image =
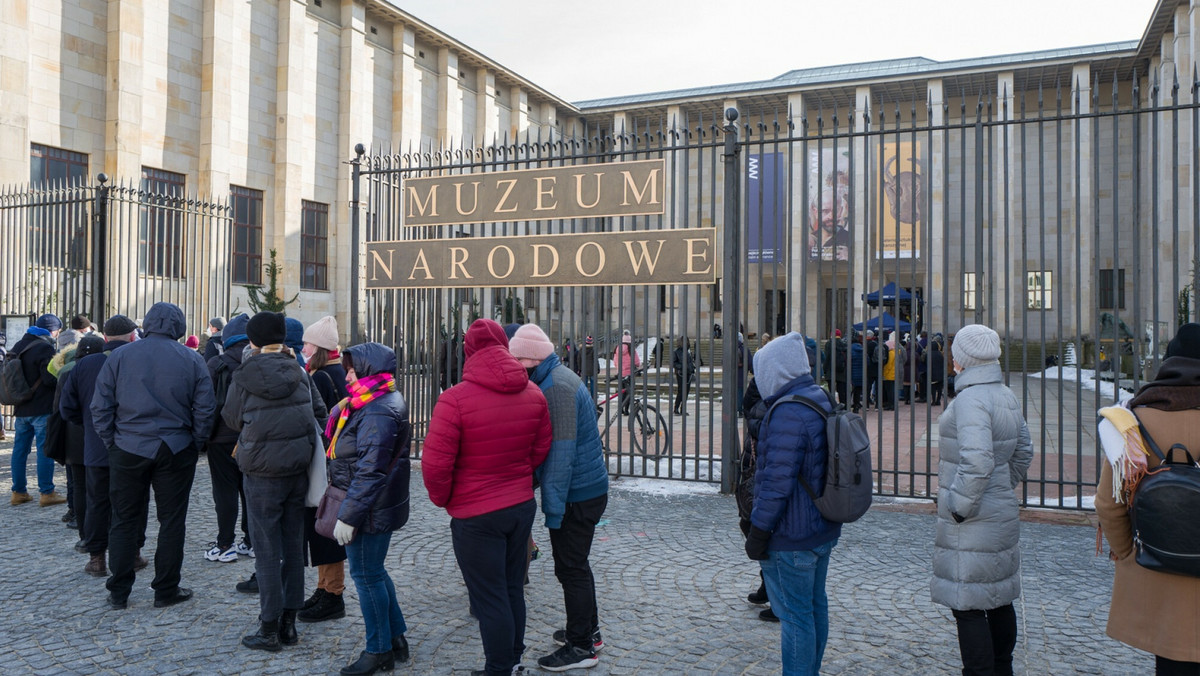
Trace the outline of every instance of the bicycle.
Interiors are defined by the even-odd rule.
[[[628,428],[632,445],[635,452],[642,454],[651,459],[656,460],[663,456],[669,456],[671,451],[671,432],[668,422],[656,407],[644,402],[642,398],[631,394]],[[606,454],[610,451],[607,440],[610,431],[621,414],[618,407],[617,415],[610,415],[601,434],[601,441]],[[619,397],[626,391],[623,387],[614,394],[602,398],[597,404],[597,421],[604,416],[604,406]]]

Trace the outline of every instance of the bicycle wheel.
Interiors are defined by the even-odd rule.
[[[631,441],[635,451],[645,455],[649,458],[656,459],[670,454],[671,445],[669,424],[662,414],[654,407],[649,405],[642,405],[629,419],[629,427],[631,434]]]

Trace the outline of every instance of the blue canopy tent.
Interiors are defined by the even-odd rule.
[[[875,316],[868,319],[867,321],[856,324],[852,327],[857,331],[862,331],[867,329],[878,330],[882,328],[889,331],[898,331],[902,333],[911,332],[911,324],[903,320],[899,320],[888,312],[883,312],[881,316]]]
[[[912,303],[913,295],[904,289],[898,287],[896,283],[892,282],[875,292],[864,294],[863,298],[868,305],[872,306],[885,305],[883,306],[909,305]]]

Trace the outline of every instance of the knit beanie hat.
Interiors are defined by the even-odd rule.
[[[592,336],[588,335],[585,339],[585,346],[593,346],[594,344],[594,340]]]
[[[243,341],[247,340],[246,329],[250,318],[248,314],[243,312],[229,320],[223,330],[223,346],[226,350]]]
[[[83,357],[102,352],[104,347],[105,341],[98,336],[88,335],[80,339],[75,354],[75,358],[77,361]]]
[[[246,334],[251,343],[258,347],[284,343],[286,336],[286,328],[285,317],[281,313],[269,312],[260,312],[250,318],[246,326]]]
[[[510,340],[514,336],[516,332],[523,324],[513,322],[515,323],[510,323],[503,326],[503,330],[507,339]]]
[[[209,320],[209,325],[215,328],[219,331],[223,330],[226,323],[223,317],[214,317]]]
[[[61,330],[63,325],[60,319],[55,314],[45,314],[37,318],[35,325],[36,326],[47,331],[51,331]]]
[[[191,349],[196,349],[199,345],[199,338],[195,335],[189,335],[185,342],[185,346]]]
[[[302,341],[330,351],[336,350],[339,343],[339,338],[336,320],[333,316],[325,316],[304,330]]]
[[[978,324],[974,324],[963,327],[955,334],[952,350],[953,359],[965,368],[983,364],[997,362],[1001,354],[1000,340],[997,333],[989,327]]]
[[[1177,334],[1167,345],[1166,357],[1183,357],[1195,359],[1200,359],[1200,324],[1194,323],[1188,323],[1181,326]]]
[[[133,332],[138,328],[135,322],[126,316],[121,314],[117,314],[110,317],[103,325],[103,333],[109,337],[124,336]]]
[[[536,324],[525,324],[519,328],[509,342],[509,352],[518,359],[527,359],[540,362],[554,352],[554,346],[543,331]]]

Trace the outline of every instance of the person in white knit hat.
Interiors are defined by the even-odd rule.
[[[1031,438],[1017,398],[1003,382],[1000,338],[994,330],[978,324],[959,329],[951,347],[958,394],[939,418],[939,455],[938,511],[931,586],[932,601],[950,608],[956,620],[964,673],[1012,673],[1012,655],[1017,639],[1017,621],[1012,602],[1020,596],[1019,503],[1015,490],[1025,478],[1033,453]]]

